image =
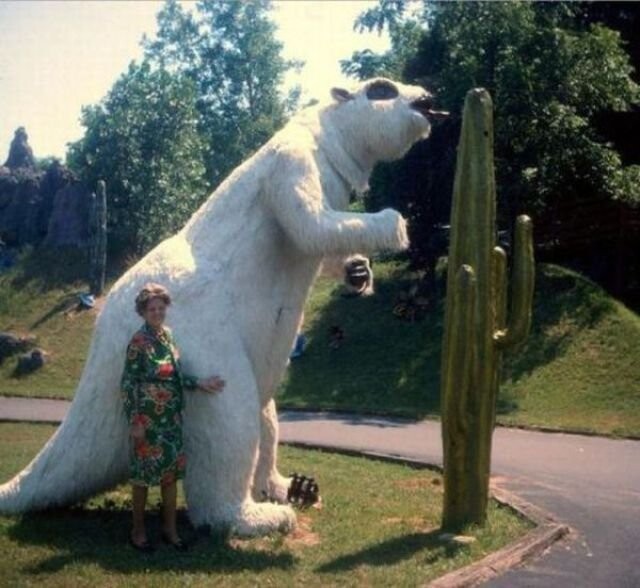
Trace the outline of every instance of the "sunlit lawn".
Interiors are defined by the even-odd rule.
[[[295,471],[315,476],[320,482],[323,508],[298,511],[299,528],[290,535],[275,534],[262,539],[244,540],[197,536],[186,520],[181,484],[179,499],[180,535],[195,542],[189,552],[180,553],[165,545],[152,555],[139,554],[126,543],[130,524],[130,491],[126,484],[76,507],[20,516],[0,517],[0,584],[7,586],[197,586],[329,586],[413,586],[478,559],[522,535],[530,527],[507,509],[491,505],[488,527],[470,531],[478,540],[470,546],[454,548],[437,539],[442,495],[441,476],[432,471],[320,451],[283,447],[279,455],[283,473]],[[47,424],[0,423],[0,480],[5,481],[27,464],[56,428]],[[155,487],[150,494],[148,529],[151,540],[158,540],[159,492]]]

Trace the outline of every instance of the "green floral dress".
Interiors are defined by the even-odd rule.
[[[179,353],[170,328],[163,325],[159,333],[145,321],[138,331],[133,335],[127,347],[125,364],[121,380],[120,390],[126,416],[130,426],[141,425],[144,430],[144,437],[132,440],[130,447],[130,483],[147,486],[170,483],[175,480],[184,478],[186,462],[182,440],[182,411],[185,405],[184,391],[197,388],[197,378],[184,373],[181,367]]]

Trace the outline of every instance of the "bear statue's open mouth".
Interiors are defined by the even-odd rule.
[[[411,102],[410,107],[418,112],[431,121],[441,120],[449,116],[449,112],[434,110],[433,107],[433,100],[431,96],[425,95]]]

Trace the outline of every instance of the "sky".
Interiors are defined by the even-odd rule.
[[[22,1],[0,0],[0,165],[6,160],[9,144],[17,127],[25,126],[35,155],[65,157],[66,143],[79,139],[84,131],[79,121],[82,105],[99,103],[131,60],[142,57],[140,42],[143,32],[152,37],[156,30],[156,14],[164,2],[152,0],[121,1],[105,0],[40,0]],[[273,19],[278,27],[277,37],[284,43],[283,57],[305,60],[306,64],[299,75],[288,75],[285,87],[299,82],[303,89],[303,102],[310,98],[324,96],[332,86],[354,83],[340,73],[339,60],[350,56],[353,51],[369,48],[376,52],[387,50],[389,42],[385,34],[353,32],[353,22],[359,13],[378,2],[361,0],[274,0]],[[195,5],[188,1],[183,3],[189,10]]]

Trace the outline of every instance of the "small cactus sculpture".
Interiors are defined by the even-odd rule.
[[[531,219],[525,215],[519,216],[516,223],[511,308],[507,319],[507,272],[505,251],[496,245],[496,201],[494,172],[492,103],[489,92],[477,87],[468,92],[465,101],[461,134],[458,149],[451,217],[451,235],[448,261],[447,292],[441,378],[442,426],[444,464],[444,503],[442,528],[452,530],[459,529],[468,524],[484,524],[488,505],[491,448],[502,351],[524,340],[529,333],[534,280],[534,267]]]
[[[105,284],[106,256],[106,243],[107,239],[106,230],[106,186],[104,181],[101,180],[97,182],[97,194],[91,194],[90,218],[89,267],[90,274],[89,278],[91,295],[98,296],[102,295]]]

